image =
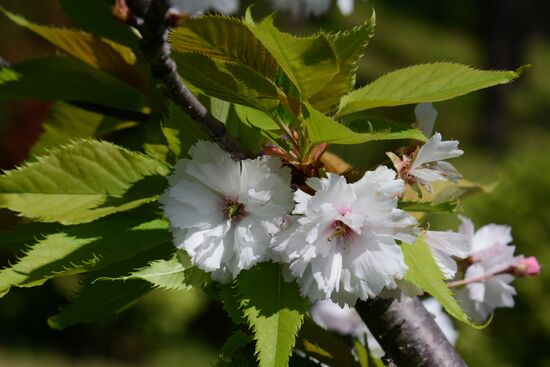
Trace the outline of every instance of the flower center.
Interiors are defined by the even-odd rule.
[[[236,199],[226,198],[224,201],[223,207],[225,218],[236,222],[243,218],[245,214],[245,205],[237,201]]]
[[[335,239],[336,241],[340,240],[346,243],[350,242],[356,239],[358,235],[353,229],[340,220],[335,220],[329,228],[329,233],[328,240],[331,241]]]

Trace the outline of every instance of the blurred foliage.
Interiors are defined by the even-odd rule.
[[[550,43],[547,30],[540,26],[540,19],[548,17],[547,6],[530,0],[511,9],[509,2],[488,1],[483,6],[472,0],[447,5],[437,1],[418,2],[373,0],[367,3],[357,0],[355,12],[347,18],[335,11],[306,23],[283,15],[277,19],[285,28],[306,33],[321,27],[328,30],[344,29],[362,23],[374,6],[377,13],[377,29],[366,56],[361,59],[358,84],[362,85],[385,72],[412,64],[437,61],[454,61],[482,67],[515,68],[527,63],[535,66],[513,85],[496,87],[497,92],[480,92],[448,102],[436,104],[440,115],[436,127],[447,139],[458,138],[467,154],[453,162],[470,179],[483,182],[501,181],[494,193],[467,200],[464,204],[465,214],[471,217],[478,227],[492,222],[511,225],[518,253],[537,256],[544,269],[537,279],[521,279],[514,282],[518,292],[515,309],[499,309],[491,325],[480,331],[461,325],[457,348],[471,366],[550,366],[550,315],[548,311],[550,276],[545,267],[550,261],[550,159],[548,118],[550,107]],[[39,288],[14,291],[0,303],[0,366],[84,366],[88,367],[157,366],[209,366],[215,361],[224,341],[234,330],[224,312],[200,292],[178,293],[156,291],[109,324],[79,326],[60,332],[50,330],[44,321],[78,287],[78,278],[72,277]],[[46,119],[48,104],[33,102],[1,103],[0,108],[0,167],[8,168],[25,158],[31,144],[40,132],[39,123]],[[37,37],[0,18],[1,38],[0,55],[15,63],[53,51]],[[62,14],[57,0],[38,1],[0,0],[0,4],[39,23],[70,24]],[[393,143],[376,142],[367,146],[339,147],[334,150],[360,169],[367,169],[378,163],[374,159],[394,147]],[[501,31],[501,41],[516,53],[517,64],[496,65],[490,54],[492,29],[509,20],[511,11],[515,23],[509,27],[527,36],[519,39]],[[390,111],[396,121],[411,122],[414,118],[413,105]],[[457,224],[443,214],[429,218],[434,228],[454,228]],[[0,229],[14,220],[0,211]],[[497,93],[503,102],[491,105],[491,93]],[[270,12],[264,2],[258,2],[259,14]],[[13,258],[0,252],[0,263],[4,264]],[[494,118],[498,119],[498,126],[489,121]],[[509,11],[496,11],[499,6]]]

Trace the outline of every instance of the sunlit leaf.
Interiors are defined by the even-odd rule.
[[[169,168],[153,158],[119,147],[110,143],[90,140],[79,140],[50,152],[46,155],[38,157],[36,162],[28,163],[19,168],[5,172],[0,178],[0,206],[17,212],[26,217],[46,222],[59,222],[65,224],[75,224],[92,221],[103,216],[131,209],[157,199],[166,185],[164,176],[169,172]]]
[[[251,31],[276,60],[279,65],[301,93],[303,98],[307,99],[320,90],[338,73],[339,67],[335,52],[328,38],[323,34],[307,37],[297,37],[280,31],[273,25],[273,16],[266,17],[259,23],[254,23],[249,12],[247,12],[247,25]]]
[[[307,312],[307,301],[300,296],[296,283],[287,283],[283,278],[281,266],[273,263],[262,263],[249,270],[241,272],[238,278],[237,284],[242,297],[242,306],[245,315],[253,332],[256,343],[256,353],[260,367],[286,367],[305,313]]]
[[[398,131],[385,130],[366,132],[357,132],[352,130],[344,125],[325,115],[311,107],[307,107],[309,114],[304,121],[305,126],[309,134],[310,139],[314,144],[323,142],[335,144],[358,144],[371,141],[384,140],[413,139],[423,141],[428,140],[419,129],[409,129]],[[369,127],[368,123],[364,121],[364,127]]]
[[[338,113],[341,116],[372,108],[441,101],[457,97],[481,89],[500,84],[509,83],[518,77],[520,73],[513,71],[487,71],[475,69],[464,65],[443,62],[439,63],[417,65],[391,72],[377,79],[369,84],[342,97]]]

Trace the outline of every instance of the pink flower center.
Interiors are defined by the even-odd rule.
[[[245,205],[232,198],[225,198],[223,205],[223,210],[225,218],[231,221],[237,222],[241,220],[246,214],[245,209]]]
[[[331,241],[335,240],[338,242],[348,243],[353,241],[357,239],[358,235],[353,229],[343,222],[339,220],[335,220],[329,227],[329,231],[328,240]]]

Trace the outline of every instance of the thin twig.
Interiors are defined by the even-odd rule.
[[[233,158],[240,159],[250,157],[250,153],[243,149],[234,138],[230,136],[223,123],[211,115],[206,108],[191,92],[185,85],[178,74],[175,62],[171,57],[171,52],[168,37],[171,25],[171,18],[170,14],[171,4],[169,0],[152,0],[143,17],[143,22],[139,29],[142,35],[141,47],[150,66],[153,76],[163,82],[171,99],[184,111],[199,124],[202,129],[218,144],[225,150],[232,154]],[[133,5],[137,1],[132,1],[127,4],[134,13]],[[139,15],[139,11],[134,12]]]
[[[386,353],[386,357],[399,367],[466,367],[466,364],[446,338],[434,320],[434,316],[426,310],[421,302],[416,298],[403,297],[399,300],[395,299],[384,299],[378,298],[373,300],[357,302],[356,309]]]

